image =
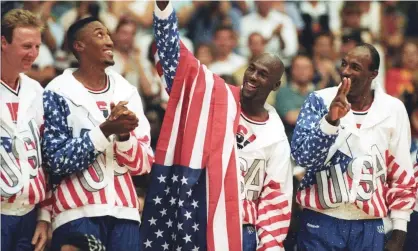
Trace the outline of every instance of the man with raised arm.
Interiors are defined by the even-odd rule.
[[[174,164],[193,167],[193,161],[197,154],[204,157],[199,162],[208,173],[208,200],[205,194],[197,195],[195,185],[199,185],[202,179],[195,179],[195,183],[188,180],[186,186],[191,184],[190,195],[188,188],[178,185],[184,171],[178,171],[171,174],[159,173],[153,168],[151,187],[145,205],[141,236],[144,250],[162,250],[172,247],[176,250],[197,250],[201,249],[214,250],[283,250],[283,243],[289,226],[292,194],[292,175],[290,163],[290,150],[282,122],[274,109],[265,103],[270,92],[279,88],[284,68],[280,58],[271,54],[263,54],[251,62],[244,76],[242,89],[228,85],[199,62],[183,45],[179,39],[176,15],[171,4],[167,1],[157,1],[154,16],[154,28],[158,60],[157,66],[163,74],[170,96],[169,107],[166,113],[165,122],[178,119],[182,122],[182,116],[177,116],[179,110],[187,111],[183,114],[186,118],[184,124],[179,123],[177,142],[185,133],[187,137],[182,142],[188,144],[188,138],[198,138],[190,148],[174,154]],[[234,148],[238,148],[237,155],[240,170],[238,176],[241,199],[239,207],[228,207],[234,197],[222,194],[212,201],[212,195],[219,189],[223,191],[234,185],[234,180],[225,179],[223,188],[216,187],[216,177],[212,174],[222,177],[222,170],[216,171],[217,166],[211,166],[210,159],[216,159],[216,153],[205,151],[209,144],[216,150],[230,144]],[[206,131],[206,122],[211,129],[212,124],[218,125],[222,123],[216,115],[225,116],[234,104],[242,108],[237,117],[227,116],[236,126],[232,137],[224,137],[218,146],[212,144],[221,131]],[[174,136],[161,134],[156,154],[156,163],[159,164],[159,151],[165,145],[170,145],[171,141],[166,139]],[[236,218],[242,222],[238,229],[230,221]],[[220,98],[233,99],[235,103],[231,105]],[[159,232],[164,232],[169,238],[159,238]],[[163,151],[166,160],[162,163],[167,165],[167,151]],[[200,139],[201,130],[208,137]],[[187,158],[189,150],[192,155],[190,163]],[[183,105],[172,108],[174,103]],[[209,104],[221,104],[212,108]],[[168,130],[172,129],[163,127],[162,132]],[[226,158],[220,164],[229,162]],[[207,219],[202,220],[203,215],[207,215]],[[207,157],[210,163],[205,165]],[[226,198],[226,202],[217,202]],[[161,203],[154,201],[161,198]],[[214,222],[210,221],[213,213]],[[200,225],[207,220],[206,225]],[[166,214],[167,207],[170,211]],[[200,177],[205,173],[199,173]]]
[[[361,251],[402,250],[410,214],[414,206],[416,187],[409,150],[411,138],[407,112],[402,102],[386,94],[378,87],[372,89],[372,82],[378,74],[380,61],[378,51],[371,44],[360,44],[353,49],[342,59],[341,68],[342,84],[338,87],[327,88],[310,94],[306,100],[299,115],[291,144],[292,156],[298,166],[304,167],[305,172],[296,197],[297,202],[304,207],[298,239],[298,250],[338,250]],[[382,219],[389,214],[394,229],[388,242],[384,244],[385,232]]]

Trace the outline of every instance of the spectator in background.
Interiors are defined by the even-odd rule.
[[[76,21],[80,19],[85,18],[89,16],[93,16],[103,22],[104,25],[108,28],[111,33],[113,33],[118,23],[118,19],[112,14],[103,9],[101,9],[99,4],[95,1],[75,1],[75,7],[66,12],[61,18],[60,22],[65,32],[66,32],[71,25]]]
[[[240,29],[241,15],[239,11],[232,7],[230,1],[204,1],[200,2],[193,3],[193,8],[190,13],[194,13],[188,16],[190,19],[182,17],[182,23],[186,25],[187,32],[186,36],[193,41],[194,44],[198,44],[207,42],[211,42],[214,38],[217,27],[224,26],[230,26],[235,33],[238,33]]]
[[[285,66],[289,66],[291,58],[297,53],[298,45],[297,31],[292,21],[288,16],[273,9],[273,3],[269,1],[260,1],[255,3],[256,7],[256,11],[247,15],[242,18],[240,40],[240,50],[242,54],[248,57],[250,53],[247,47],[248,38],[253,32],[258,32],[267,40],[266,52],[277,54],[282,60]]]
[[[325,32],[330,32],[330,27],[329,25],[330,21],[329,6],[327,2],[311,1],[304,1],[298,3],[299,10],[305,25],[303,30],[301,32],[299,39],[300,43],[305,50],[308,54],[312,54],[312,48],[314,39],[318,33]]]
[[[62,26],[58,23],[52,18],[51,13],[52,8],[56,1],[23,1],[23,8],[28,10],[37,15],[39,19],[43,22],[45,29],[42,34],[42,41],[52,53],[53,53],[62,46],[65,34]],[[42,56],[40,53],[40,57]]]
[[[134,39],[136,34],[137,28],[136,23],[131,20],[126,19],[122,19],[119,23],[112,37],[114,44],[114,58],[115,64],[112,68],[128,80],[128,82],[137,88],[140,93],[146,96],[151,95],[151,85],[144,71],[143,65],[141,61],[141,55],[140,49],[134,46]]]
[[[220,75],[220,76],[226,83],[234,86],[238,86],[238,82],[236,80],[234,76],[230,75]]]
[[[195,54],[196,58],[203,64],[207,66],[208,66],[213,63],[214,59],[215,52],[215,48],[209,43],[202,43],[197,46],[196,45]]]
[[[230,75],[234,73],[244,65],[246,64],[246,59],[243,57],[233,52],[233,50],[236,44],[236,34],[231,26],[220,26],[215,30],[214,34],[214,38],[213,42],[216,49],[215,54],[215,59],[213,63],[209,65],[209,69],[214,73],[219,75],[226,74]]]
[[[413,82],[413,76],[418,70],[418,51],[417,44],[412,42],[406,42],[401,49],[401,56],[400,63],[395,68],[389,69],[386,75],[386,90],[389,95],[393,96],[405,101],[405,94],[412,94],[416,91]]]
[[[315,90],[315,86],[313,83],[314,69],[312,60],[309,56],[300,54],[294,57],[292,61],[291,70],[291,81],[287,85],[280,88],[277,94],[276,99],[275,107],[283,121],[288,139],[291,139],[301,107],[309,94]]]
[[[393,57],[398,53],[400,48],[404,42],[404,32],[406,25],[406,21],[404,16],[397,7],[397,1],[384,1],[383,4],[382,29],[381,36],[383,45],[386,47],[386,52],[390,66]]]
[[[334,59],[335,55],[333,44],[333,38],[331,33],[319,33],[314,40],[313,49],[313,53],[312,55],[315,71],[313,82],[317,85],[317,89],[322,89],[327,87],[336,86],[340,81],[340,77],[337,68],[335,67],[335,63]]]

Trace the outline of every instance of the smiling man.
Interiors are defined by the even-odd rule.
[[[80,233],[93,235],[105,245],[107,250],[139,250],[139,216],[137,198],[131,175],[140,175],[149,172],[154,157],[150,146],[150,126],[143,112],[142,103],[137,90],[118,74],[106,68],[114,64],[113,57],[113,44],[108,30],[102,23],[91,17],[76,21],[69,29],[67,34],[68,44],[79,62],[80,67],[76,69],[69,69],[49,83],[44,93],[43,102],[45,114],[45,136],[42,146],[43,156],[54,187],[52,199],[53,218],[52,223],[53,230],[52,250],[59,250],[69,234]]]
[[[306,169],[296,197],[298,203],[304,207],[298,239],[298,250],[337,250],[360,251],[401,250],[406,235],[407,223],[415,203],[415,186],[412,164],[409,153],[411,137],[408,116],[402,102],[384,93],[379,87],[372,89],[372,80],[377,76],[380,61],[378,52],[371,44],[360,44],[353,49],[342,59],[341,70],[342,84],[338,87],[327,88],[310,94],[301,110],[293,136],[291,147],[296,164]],[[389,214],[394,228],[390,239],[384,248],[384,228],[382,219]]]
[[[226,214],[227,223],[221,224],[216,229],[216,223],[206,229],[201,226],[202,235],[207,234],[208,242],[203,244],[196,229],[190,231],[195,234],[192,241],[188,244],[189,236],[185,226],[180,232],[179,238],[166,238],[156,239],[154,233],[163,229],[164,225],[153,224],[153,212],[158,213],[158,205],[146,204],[144,210],[144,220],[142,227],[145,248],[159,250],[160,245],[175,246],[179,249],[196,250],[201,247],[205,250],[241,250],[247,251],[264,250],[271,248],[275,250],[283,250],[283,241],[286,237],[290,221],[292,190],[292,175],[290,161],[290,149],[282,122],[274,108],[266,104],[266,100],[271,91],[278,89],[284,69],[282,61],[276,56],[272,54],[262,54],[251,62],[244,75],[242,89],[227,85],[217,76],[212,73],[187,51],[180,41],[176,15],[171,4],[167,1],[156,1],[154,21],[155,36],[158,53],[168,91],[174,90],[171,97],[184,87],[186,93],[189,89],[188,85],[194,80],[200,82],[191,88],[195,91],[190,97],[198,97],[205,92],[203,103],[198,107],[201,111],[188,111],[188,114],[197,113],[202,113],[201,117],[205,116],[207,103],[216,103],[226,85],[230,97],[235,93],[240,93],[241,114],[233,124],[237,124],[236,141],[231,138],[228,142],[224,142],[224,147],[229,144],[235,143],[238,150],[238,154],[240,173],[240,191],[243,211],[241,216],[238,209],[234,212],[229,212],[230,206],[223,210],[221,202],[217,210],[219,214]],[[238,245],[239,233],[231,231],[232,226],[227,230],[228,219],[235,218],[235,214],[242,219],[243,226],[238,226],[242,231],[242,249]],[[187,205],[175,212],[180,214],[185,210],[189,212],[194,209]],[[228,195],[225,202],[231,206],[235,202],[232,195]],[[167,112],[165,120],[169,120],[174,115]],[[176,217],[175,221],[182,225],[184,221]],[[184,233],[187,238],[185,244],[181,241]],[[221,105],[214,113],[224,109],[225,105]],[[208,171],[210,176],[212,168],[209,163]],[[209,203],[214,204],[209,194]],[[208,213],[201,213],[211,215],[211,205]],[[153,198],[154,194],[149,194],[148,198]],[[186,219],[184,225],[189,226]],[[197,65],[197,70],[191,66]],[[202,200],[203,195],[196,200]],[[149,224],[146,218],[151,218]],[[227,180],[232,184],[234,180]],[[177,84],[184,83],[183,87]],[[228,112],[233,108],[227,108]],[[215,248],[211,244],[213,240]],[[215,90],[211,91],[213,85]]]
[[[31,69],[32,64],[38,56],[41,40],[42,24],[32,12],[19,9],[14,9],[5,14],[1,21],[1,73],[0,96],[1,115],[0,122],[0,147],[1,177],[0,181],[1,195],[1,250],[43,250],[46,243],[48,224],[50,220],[49,212],[37,207],[41,201],[45,199],[47,182],[42,165],[40,139],[42,135],[43,116],[42,101],[43,90],[40,84],[23,73]]]

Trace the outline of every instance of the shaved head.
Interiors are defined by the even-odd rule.
[[[254,59],[254,61],[261,63],[271,69],[274,74],[272,75],[275,77],[274,80],[279,81],[281,78],[283,74],[285,69],[284,65],[282,61],[279,57],[278,55],[270,53],[264,53]]]

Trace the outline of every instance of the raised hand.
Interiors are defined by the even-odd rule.
[[[351,85],[351,79],[349,78],[343,78],[342,84],[341,85],[338,90],[337,94],[333,100],[330,106],[329,111],[325,118],[327,122],[335,126],[339,124],[339,120],[347,114],[351,108],[351,106],[347,99],[347,94],[349,93]]]
[[[168,4],[170,2],[168,1],[162,1],[156,0],[157,5],[160,10],[164,10]]]

